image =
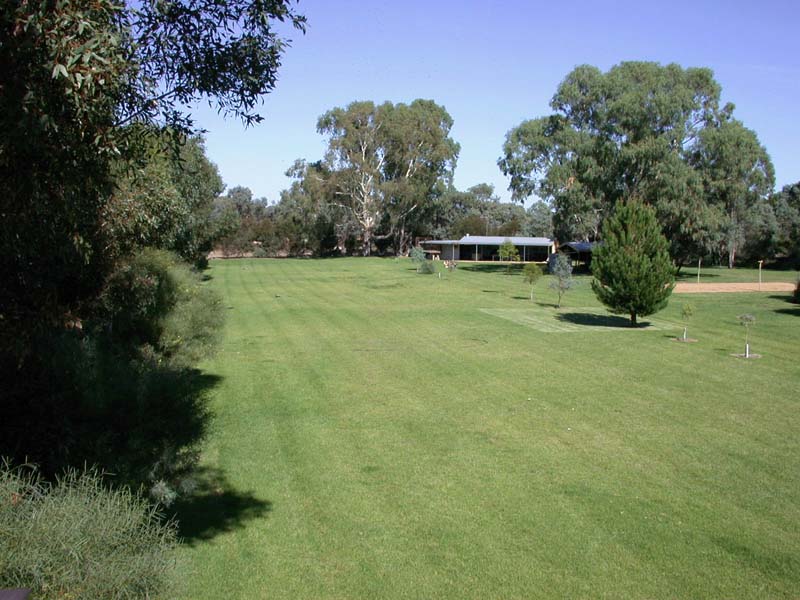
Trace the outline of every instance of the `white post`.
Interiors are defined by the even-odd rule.
[[[699,285],[700,281],[700,278],[701,258],[698,258],[697,278],[697,282]]]
[[[758,263],[759,267],[759,291],[761,291],[762,277],[762,265],[764,261],[759,259]]]

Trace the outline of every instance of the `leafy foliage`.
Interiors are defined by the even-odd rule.
[[[506,268],[506,273],[510,275],[511,261],[518,261],[520,258],[519,252],[517,248],[510,239],[506,239],[499,247],[498,251],[499,257],[501,261],[508,261],[509,263]]]
[[[628,314],[632,325],[636,325],[637,317],[652,314],[665,306],[674,286],[675,270],[669,255],[667,242],[660,230],[654,209],[636,201],[630,201],[618,205],[614,213],[604,224],[602,232],[603,240],[595,249],[592,262],[592,288],[599,300],[614,312]]]
[[[684,329],[682,338],[685,342],[687,340],[688,324],[694,314],[694,306],[690,303],[687,302],[683,304],[681,312],[681,316],[684,322]]]
[[[553,215],[551,207],[546,203],[542,201],[535,201],[527,210],[527,222],[524,231],[525,235],[537,237],[553,238]]]
[[[103,227],[100,215],[112,192],[116,165],[145,155],[158,128],[177,138],[191,132],[191,118],[182,108],[204,98],[249,124],[261,119],[253,110],[260,96],[273,88],[285,43],[273,27],[278,20],[302,29],[305,23],[288,1],[257,2],[201,0],[191,3],[142,2],[131,6],[112,0],[90,2],[38,2],[4,3],[0,13],[0,69],[3,73],[0,154],[0,274],[5,282],[0,297],[0,313],[9,336],[24,347],[31,328],[63,320],[67,313],[81,311],[97,293],[114,262]],[[169,230],[177,214],[167,210],[167,222],[153,226],[129,211],[148,206],[132,202],[121,212],[131,227],[121,235]],[[174,189],[150,185],[139,191],[150,197],[162,195],[167,206],[175,207]],[[176,247],[182,254],[198,256],[195,249]],[[186,187],[178,181],[177,191],[186,198]]]
[[[551,256],[549,266],[550,272],[553,277],[550,283],[549,287],[558,293],[557,309],[561,307],[563,295],[573,286],[572,271],[573,267],[570,258],[566,255],[560,252]]]
[[[442,186],[451,180],[460,147],[448,136],[453,122],[446,110],[431,101],[418,99],[407,105],[387,102],[377,106],[371,101],[352,102],[345,108],[334,108],[320,117],[317,126],[319,133],[328,136],[328,149],[325,160],[335,191],[335,204],[343,208],[356,225],[360,234],[362,255],[370,255],[374,241],[394,237],[399,255],[407,251],[416,217],[426,212],[429,203]],[[389,230],[381,235],[376,232],[383,224]]]
[[[409,256],[413,262],[417,265],[416,271],[420,274],[432,274],[436,272],[436,268],[432,260],[427,259],[424,251],[420,246],[415,246],[410,251]]]
[[[411,249],[409,253],[409,257],[413,262],[418,264],[424,262],[426,258],[425,257],[425,252],[420,246],[416,246]]]
[[[794,268],[800,269],[800,182],[784,186],[781,191],[771,197],[772,208],[776,223],[775,252],[780,256],[786,257]]]
[[[437,271],[436,266],[432,260],[427,260],[427,259],[420,262],[417,268],[417,273],[422,274],[435,274]]]
[[[747,313],[749,314],[742,314],[737,317],[739,324],[743,326],[746,332],[745,347],[745,352],[744,357],[749,358],[751,357],[749,341],[749,336],[751,327],[755,325],[756,319],[754,315]]]
[[[535,263],[527,263],[523,269],[523,276],[525,280],[530,286],[530,296],[532,302],[533,300],[533,292],[536,282],[543,276],[543,272],[540,266]]]
[[[179,473],[186,471],[206,422],[199,377],[189,366],[209,351],[220,316],[219,305],[192,275],[165,255],[141,250],[148,245],[171,250],[200,266],[211,241],[228,225],[228,212],[215,213],[214,198],[223,188],[215,167],[205,158],[201,140],[192,137],[192,120],[185,108],[202,99],[249,124],[261,119],[254,109],[260,97],[273,88],[285,43],[275,24],[304,29],[304,21],[289,0],[250,1],[132,2],[97,0],[90,2],[13,2],[0,4],[0,70],[3,74],[0,117],[0,276],[0,375],[4,392],[0,405],[0,453],[41,462],[44,474],[51,477],[66,465],[97,464],[119,475],[119,481],[171,493]]]
[[[746,242],[766,238],[775,228],[775,223],[770,223],[772,208],[766,200],[774,185],[774,171],[770,158],[753,131],[747,129],[737,120],[726,118],[713,127],[707,127],[698,135],[698,143],[690,157],[690,161],[702,173],[706,200],[721,215],[719,232],[721,249],[728,255],[728,267],[733,268],[737,253],[745,246]]]
[[[42,482],[35,471],[1,465],[0,470],[0,529],[3,541],[0,545],[0,588],[31,588],[34,598],[165,598],[175,582],[175,549],[177,537],[174,523],[164,521],[152,506],[126,489],[112,490],[105,487],[98,472],[69,471],[52,484]]]
[[[196,362],[213,351],[222,322],[219,297],[200,284],[196,275],[165,251],[144,249],[120,266],[109,279],[101,298],[104,308],[104,321],[108,322],[109,340],[120,347],[146,348],[160,359],[187,366]]]
[[[562,241],[599,239],[602,224],[619,201],[636,198],[652,205],[669,243],[671,256],[680,264],[692,256],[703,256],[740,242],[742,222],[750,206],[767,192],[771,181],[771,163],[753,135],[732,118],[733,105],[719,106],[720,88],[710,70],[644,62],[623,62],[604,73],[589,65],[578,66],[563,79],[550,103],[553,114],[524,122],[508,133],[499,167],[511,178],[510,189],[519,201],[535,193],[552,204],[554,235]],[[711,154],[717,159],[702,159]],[[730,210],[737,201],[739,209]]]
[[[164,251],[144,250],[122,264],[110,277],[93,320],[75,323],[72,329],[43,332],[36,339],[37,353],[25,362],[25,378],[6,379],[4,400],[0,407],[3,435],[0,439],[0,455],[39,463],[44,475],[52,477],[72,465],[96,465],[106,472],[115,473],[115,481],[138,487],[144,483],[155,498],[165,504],[190,487],[199,444],[205,433],[209,417],[203,393],[214,381],[191,368],[200,358],[211,354],[222,318],[218,297],[201,283],[198,275]]]
[[[516,247],[510,239],[506,239],[499,247],[498,253],[501,260],[506,261],[512,261],[519,260],[520,257],[518,249]]]

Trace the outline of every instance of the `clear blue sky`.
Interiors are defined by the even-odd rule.
[[[509,199],[508,184],[496,165],[507,131],[523,120],[550,113],[548,103],[561,79],[577,64],[593,64],[604,70],[624,60],[644,60],[712,68],[723,90],[721,99],[736,104],[736,116],[756,132],[774,161],[777,187],[800,180],[800,119],[797,112],[800,105],[800,0],[723,2],[575,1],[564,2],[412,0],[403,2],[376,0],[301,0],[298,10],[309,18],[307,34],[292,32],[293,44],[286,52],[276,90],[266,98],[261,111],[266,121],[246,131],[237,120],[223,120],[212,111],[202,108],[195,114],[198,124],[208,130],[207,149],[229,187],[243,185],[274,203],[290,182],[283,174],[297,157],[314,161],[322,157],[325,143],[315,130],[317,118],[327,110],[357,100],[408,102],[416,98],[432,99],[446,108],[455,121],[451,136],[462,145],[454,182],[461,190],[480,182],[492,183],[502,199]]]

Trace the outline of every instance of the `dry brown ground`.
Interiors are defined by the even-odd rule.
[[[781,292],[794,290],[795,284],[787,282],[765,282],[759,285],[758,283],[700,283],[682,282],[677,284],[674,290],[675,293],[709,293],[732,292]]]

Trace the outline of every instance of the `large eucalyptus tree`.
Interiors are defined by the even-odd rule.
[[[709,69],[643,62],[623,62],[604,73],[592,66],[578,66],[561,82],[550,104],[554,114],[523,122],[508,133],[499,167],[509,177],[514,199],[522,200],[534,194],[553,205],[555,236],[563,241],[570,239],[598,240],[602,224],[619,200],[638,199],[652,205],[670,245],[670,253],[677,264],[710,251],[727,218],[709,195],[708,162],[693,159],[700,147],[730,133],[733,105],[720,106],[720,87]],[[720,134],[706,133],[722,129]]]
[[[398,253],[404,253],[409,248],[416,215],[422,214],[434,195],[450,182],[460,147],[449,136],[453,121],[445,109],[429,100],[416,100],[409,104],[385,102],[379,106],[370,101],[353,102],[344,108],[334,108],[320,117],[316,129],[328,138],[328,149],[325,159],[331,173],[331,179],[336,189],[334,203],[344,208],[359,228],[362,255],[370,255],[375,240],[394,237]]]

